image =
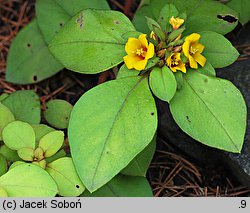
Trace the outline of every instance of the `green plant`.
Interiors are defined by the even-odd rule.
[[[60,101],[50,101],[44,115],[49,124],[59,129],[68,128],[68,133],[70,148],[70,156],[76,169],[77,175],[86,189],[82,196],[153,196],[148,190],[150,188],[144,177],[154,153],[157,124],[157,108],[154,100],[158,98],[169,103],[173,117],[182,130],[198,141],[206,145],[231,152],[240,153],[243,144],[246,127],[246,106],[240,91],[230,82],[224,79],[217,78],[215,68],[225,67],[233,63],[238,57],[238,52],[223,35],[233,30],[238,22],[238,13],[220,2],[192,0],[188,1],[174,0],[160,0],[142,1],[140,7],[136,13],[132,22],[122,13],[108,9],[106,1],[97,2],[88,0],[80,6],[80,0],[76,2],[75,8],[67,1],[38,0],[36,6],[37,18],[21,32],[14,42],[9,55],[6,80],[16,83],[34,83],[49,77],[63,67],[73,71],[85,74],[96,74],[115,67],[119,67],[117,78],[97,86],[85,93],[73,107]],[[13,115],[4,106],[0,111],[7,118],[0,124],[6,145],[16,143],[12,138],[6,140],[6,133],[12,125],[19,124],[17,130],[28,134],[28,128],[33,130],[31,126],[20,122],[27,122],[25,113],[20,113],[18,120],[9,103],[9,109]],[[48,137],[53,133],[61,135],[61,131],[50,130],[46,127],[44,135],[32,137],[32,145],[19,147],[8,146],[16,151],[23,160],[32,162],[34,152],[39,147],[46,151],[43,145],[44,137]],[[25,67],[33,67],[31,59],[37,55],[29,53],[42,46],[46,50],[41,57],[49,57],[48,64],[41,73]],[[26,52],[22,57],[29,59],[30,64],[21,63],[24,59],[15,61],[17,49]],[[135,184],[140,186],[135,193],[126,191],[122,185],[126,182],[132,189]],[[56,174],[52,174],[51,170],[45,169],[59,185],[62,181]],[[60,158],[50,163],[59,169],[63,168]],[[68,109],[61,116],[54,110],[59,104],[61,109]],[[51,17],[47,17],[47,10],[52,11],[54,17],[50,25]],[[230,23],[224,18],[228,13],[233,19]],[[2,99],[3,104],[8,102],[11,96]],[[116,193],[110,194],[110,188],[117,188]],[[39,119],[33,119],[31,124],[39,124]],[[32,41],[35,37],[30,31],[36,34],[39,39]],[[7,171],[3,163],[1,171]],[[26,148],[32,149],[30,156]],[[27,130],[22,131],[21,123]],[[28,47],[26,38],[30,41]],[[13,121],[13,116],[19,121]]]

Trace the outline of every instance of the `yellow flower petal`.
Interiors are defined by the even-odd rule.
[[[186,73],[186,67],[184,63],[180,63],[178,67],[178,69],[184,73]]]
[[[185,41],[182,47],[182,50],[185,56],[188,57],[189,57],[190,53],[189,54],[190,45],[190,41]]]
[[[135,57],[136,53],[136,50],[141,48],[141,41],[140,43],[139,39],[133,38],[129,38],[128,41],[125,46],[125,50],[128,55],[134,55]]]
[[[139,41],[141,42],[142,46],[148,48],[148,42],[146,36],[148,35],[144,34],[141,34],[139,37]]]
[[[132,69],[136,67],[134,67],[135,63],[136,63],[141,60],[139,56],[132,56],[128,55],[124,57],[123,58],[125,63],[128,69]]]
[[[184,19],[178,18],[179,17],[175,18],[172,16],[169,21],[169,22],[172,26],[174,30],[178,29],[184,22]]]
[[[205,47],[205,46],[199,43],[196,43],[192,45],[192,46],[199,51],[196,52],[201,53],[202,53]]]
[[[136,61],[134,64],[134,68],[139,71],[144,70],[147,64],[148,60],[144,59],[145,60]]]
[[[206,58],[202,55],[199,53],[195,54],[194,57],[195,61],[197,61],[203,68],[206,62]]]
[[[196,33],[194,33],[190,35],[185,38],[185,41],[196,42],[200,39],[200,35]]]
[[[155,46],[151,43],[149,43],[147,51],[145,58],[145,59],[149,59],[153,57],[155,52],[154,47]]]
[[[190,67],[196,69],[198,68],[198,65],[194,58],[191,56],[188,57],[189,61]]]

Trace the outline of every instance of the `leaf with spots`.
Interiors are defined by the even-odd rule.
[[[12,42],[9,52],[7,60],[6,75],[6,80],[12,83],[21,84],[30,84],[39,82],[55,74],[60,71],[63,67],[51,54],[43,37],[39,29],[36,18],[19,32]]]
[[[67,157],[63,157],[56,160],[52,162],[47,165],[46,170],[52,177],[55,181],[58,187],[58,194],[62,196],[68,196],[66,197],[73,196],[79,196],[85,189],[85,188],[78,176],[71,158]]]
[[[136,30],[128,18],[123,14],[117,11],[99,10],[88,9],[82,11],[72,18],[54,38],[49,46],[50,50],[57,59],[68,69],[77,72],[88,74],[92,74],[101,72],[111,68],[119,64],[123,61],[123,57],[126,55],[125,50],[125,44],[127,41],[123,36],[125,33]]]
[[[53,38],[61,29],[65,24],[71,18],[77,13],[82,10],[89,8],[98,9],[109,9],[109,6],[106,0],[93,0],[89,1],[83,0],[76,0],[72,1],[66,0],[37,0],[36,3],[36,13],[38,21],[39,26],[44,36],[47,43],[49,43]]]
[[[105,83],[93,88],[84,94],[78,101],[74,107],[71,114],[68,130],[69,142],[71,148],[71,152],[73,160],[80,178],[88,190],[92,192],[103,186],[128,165],[130,161],[144,149],[148,146],[150,142],[153,138],[157,127],[157,112],[154,99],[149,89],[148,83],[148,79],[144,77],[130,77],[111,81]],[[97,130],[94,135],[92,130]]]
[[[246,128],[246,107],[244,99],[238,89],[230,82],[226,80],[207,76],[191,70],[188,70],[187,74],[183,77],[184,81],[181,89],[177,91],[174,97],[170,102],[170,108],[174,119],[181,129],[195,139],[200,142],[209,146],[235,153],[240,153],[243,145]]]

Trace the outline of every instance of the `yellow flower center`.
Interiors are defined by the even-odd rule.
[[[173,66],[177,66],[179,64],[179,60],[175,57],[172,57],[171,60],[171,65]]]
[[[143,48],[139,48],[141,49],[136,49],[136,51],[134,53],[139,56],[145,57],[145,50],[144,52]],[[132,53],[133,53],[133,52],[132,51]]]
[[[194,48],[192,45],[190,48],[190,53],[193,54],[197,53],[199,50],[198,48]]]

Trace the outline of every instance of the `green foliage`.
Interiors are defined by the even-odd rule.
[[[240,153],[243,144],[246,127],[246,106],[243,98],[239,90],[230,82],[222,79],[211,77],[193,71],[189,71],[184,77],[184,82],[182,88],[176,94],[170,103],[171,112],[176,122],[182,130],[198,141],[210,146],[232,152]]]
[[[73,106],[68,102],[64,100],[56,99],[54,100],[50,100],[46,105],[46,109],[44,112],[44,117],[49,124],[54,127],[58,129],[66,129],[68,125],[69,120],[71,111],[72,111]]]
[[[52,178],[46,171],[39,167],[35,165],[29,164],[21,164],[8,171],[7,173],[0,177],[0,187],[5,190],[8,196],[11,197],[52,197],[56,195],[58,191],[57,186],[55,182]]]
[[[191,0],[187,1],[179,0],[151,0],[149,4],[145,3],[136,13],[134,17],[133,22],[137,30],[143,32],[150,33],[146,26],[146,21],[145,16],[158,20],[161,14],[166,10],[165,6],[168,4],[172,4],[178,9],[179,13],[186,13],[188,18],[185,25],[186,29],[185,34],[190,34],[194,32],[205,31],[213,31],[224,35],[225,34],[233,30],[237,25],[238,14],[236,12],[225,5],[218,2],[211,1],[207,0],[203,1],[197,0]],[[237,20],[231,23],[219,17],[223,17],[227,15],[231,16]]]
[[[13,150],[17,150],[21,149],[25,147],[33,149],[35,148],[35,134],[33,128],[27,123],[19,121],[16,121],[12,122],[5,127],[2,133],[4,143],[11,149]]]
[[[231,64],[235,61],[236,61],[239,55],[238,51],[232,45],[225,37],[215,32],[209,31],[205,31],[207,32],[200,32],[201,37],[200,41],[205,47],[203,54],[207,59],[210,64],[215,68],[220,68],[225,67]]]
[[[149,82],[150,86],[151,89],[154,94],[155,95],[160,99],[168,102],[172,99],[175,94],[177,87],[177,83],[175,77],[173,73],[168,67],[164,66],[163,68],[157,68],[159,67],[154,68],[150,74]]]
[[[68,132],[71,151],[74,163],[81,179],[89,191],[93,192],[109,181],[149,144],[153,137],[157,126],[157,113],[154,101],[147,84],[147,78],[141,77],[132,77],[111,81],[103,84],[92,89],[86,93],[79,99],[74,108],[71,115]],[[98,130],[93,135],[93,128]]]
[[[4,156],[0,154],[0,176],[1,176],[6,173],[8,168],[7,167],[7,161]]]
[[[69,19],[80,11],[88,8],[99,9],[109,9],[109,7],[106,1],[107,0],[93,0],[89,1],[83,0],[76,0],[72,1],[66,0],[37,0],[36,3],[36,12],[39,26],[44,36],[47,43],[49,43],[53,38],[63,27]]]
[[[124,45],[127,41],[121,36],[125,33],[131,31],[135,31],[134,27],[126,16],[121,13],[115,11],[95,10],[91,10],[87,9],[82,11],[71,19],[64,27],[54,38],[50,44],[49,47],[54,56],[67,68],[73,71],[89,74],[99,73],[115,66],[122,62],[124,55],[125,57]]]
[[[52,131],[44,136],[40,139],[38,147],[42,148],[42,149],[44,153],[44,157],[50,157],[54,155],[62,146],[64,141],[64,133],[61,131]]]
[[[121,172],[121,174],[132,176],[141,176],[145,177],[151,161],[155,152],[156,146],[156,136],[155,136],[148,146],[133,159]]]
[[[2,139],[2,131],[5,126],[16,119],[14,117],[13,115],[9,109],[7,107],[0,103],[0,142]]]
[[[6,80],[13,83],[22,84],[27,84],[36,83],[45,79],[55,74],[60,71],[63,67],[51,54],[43,37],[38,27],[36,18],[23,29],[18,34],[13,41],[8,55],[7,62],[6,76]]]
[[[1,102],[13,113],[13,114],[16,120],[22,121],[25,122],[32,124],[39,124],[41,119],[41,116],[40,101],[38,96],[34,91],[30,90],[21,90],[14,92]]]
[[[58,188],[58,194],[62,196],[79,196],[85,189],[76,172],[71,158],[67,157],[65,157],[54,161],[47,165],[46,170],[53,178],[57,184]]]
[[[152,191],[150,186],[146,178],[142,177],[136,177],[121,175],[116,175],[112,180],[102,187],[93,193],[92,194],[90,193],[86,190],[81,196],[86,197],[152,197]]]
[[[226,5],[239,13],[239,20],[243,25],[247,23],[248,21],[249,23],[250,17],[250,1],[248,0],[231,0],[227,2]]]
[[[239,53],[223,35],[234,29],[238,22],[238,15],[236,11],[240,11],[240,20],[244,23],[249,18],[245,8],[240,8],[235,4],[235,11],[223,4],[209,0],[192,0],[188,1],[176,0],[146,0],[142,1],[133,21],[137,29],[122,12],[108,10],[109,6],[105,0],[36,0],[36,18],[16,36],[12,44],[8,57],[6,79],[11,82],[21,84],[29,84],[38,82],[55,74],[65,66],[69,70],[86,74],[95,74],[113,68],[114,74],[119,69],[117,78],[97,86],[84,93],[74,106],[64,100],[57,99],[48,101],[41,118],[41,107],[38,95],[33,91],[18,91],[9,95],[4,93],[0,97],[0,140],[4,140],[0,145],[0,196],[34,196],[95,196],[152,197],[152,191],[145,177],[156,148],[157,110],[154,99],[158,98],[169,103],[172,115],[182,130],[201,143],[219,149],[239,154],[243,145],[246,128],[246,106],[240,91],[230,82],[216,77],[215,69],[230,65],[238,58]],[[128,69],[138,62],[142,63],[143,70]],[[122,66],[125,54],[131,61]],[[146,40],[138,37],[144,33],[148,33]],[[48,126],[39,122],[46,120]]]

